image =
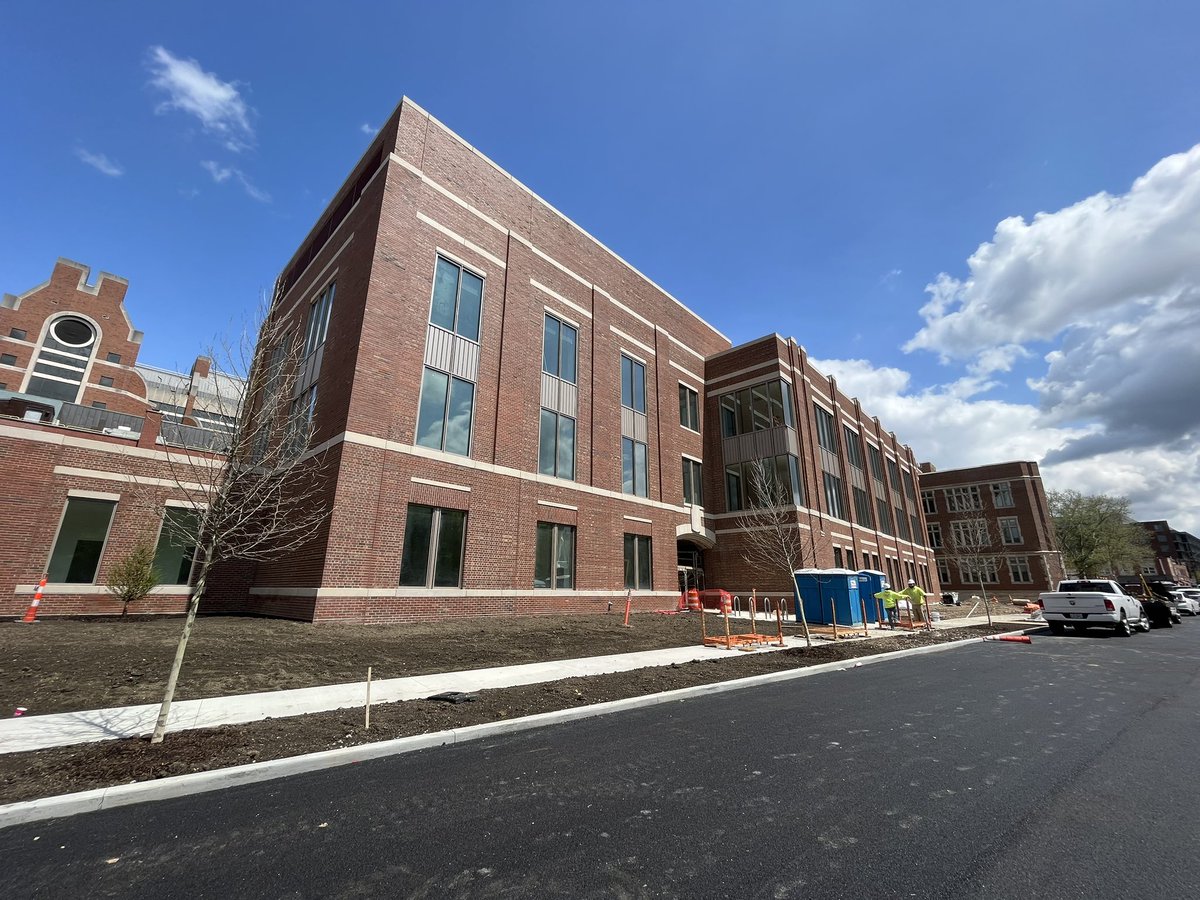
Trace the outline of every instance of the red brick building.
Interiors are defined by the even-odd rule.
[[[302,551],[215,581],[204,609],[328,621],[382,622],[457,616],[603,611],[630,593],[639,610],[674,606],[682,585],[791,594],[789,576],[745,561],[744,530],[761,504],[751,481],[752,464],[763,459],[785,492],[786,527],[804,535],[810,553],[803,565],[881,569],[896,584],[911,578],[938,589],[918,494],[919,469],[909,448],[812,365],[796,340],[770,335],[734,348],[725,336],[408,100],[403,101],[279,276],[271,315],[281,340],[259,351],[297,362],[292,411],[312,425],[309,453],[322,471],[317,503],[329,513],[321,530]],[[181,502],[166,472],[173,446],[222,428],[222,384],[201,359],[189,377],[135,365],[140,338],[123,314],[124,281],[105,275],[88,287],[85,268],[60,260],[49,283],[3,303],[0,333],[7,334],[10,416],[20,420],[39,396],[55,407],[44,422],[0,422],[4,466],[33,487],[4,546],[0,612],[22,612],[39,571],[55,569],[43,614],[113,610],[102,585],[114,555],[145,526],[132,521],[134,487],[160,505]],[[181,610],[186,587],[158,588],[153,609]],[[79,544],[71,573],[56,563],[68,538]]]
[[[190,376],[137,366],[142,334],[132,328],[123,304],[128,282],[103,272],[89,285],[89,268],[67,260],[58,260],[49,281],[18,296],[5,295],[0,305],[0,465],[6,487],[5,527],[0,533],[0,616],[23,614],[43,573],[50,578],[42,613],[52,615],[121,613],[123,607],[104,586],[113,565],[139,540],[153,540],[162,583],[143,601],[130,606],[129,613],[181,612],[187,602],[192,548],[175,545],[162,520],[193,515],[195,492],[180,488],[180,472],[221,462],[203,449],[220,440],[197,419],[217,385],[228,392],[228,380],[209,373],[208,359],[199,358]],[[161,389],[167,377],[180,388],[156,403],[148,398],[148,390]]]
[[[917,470],[911,451],[813,368],[796,342],[772,336],[735,348],[726,337],[407,99],[403,101],[282,272],[272,310],[290,346],[303,348],[294,401],[313,420],[312,454],[324,463],[329,521],[305,552],[259,566],[246,602],[208,606],[315,620],[391,621],[455,615],[601,611],[631,590],[636,608],[672,606],[683,579],[737,590],[789,591],[785,576],[752,570],[741,558],[736,531],[747,499],[736,495],[737,468],[755,458],[774,458],[794,489],[796,526],[818,536],[821,565],[875,566],[934,585],[916,490]]]
[[[1041,592],[1053,590],[1064,576],[1062,560],[1055,541],[1045,492],[1036,462],[1007,462],[962,469],[936,471],[928,463],[922,464],[921,495],[927,523],[927,542],[937,556],[938,577],[943,590],[979,594],[981,576],[986,592],[1003,597],[1032,598]],[[955,557],[955,535],[979,518],[987,522],[985,546],[977,556],[989,558],[968,563]]]

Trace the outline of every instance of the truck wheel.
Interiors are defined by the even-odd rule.
[[[1120,622],[1114,632],[1119,636],[1124,637],[1128,637],[1132,636],[1133,630],[1124,612],[1122,612]]]
[[[1136,624],[1137,628],[1147,634],[1151,629],[1151,623],[1144,609],[1142,609],[1138,620]]]
[[[1047,623],[1049,629],[1052,635],[1061,636],[1065,634],[1065,625],[1060,622],[1053,621]]]

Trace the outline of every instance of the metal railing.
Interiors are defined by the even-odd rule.
[[[99,432],[135,437],[143,431],[144,418],[99,408],[63,402],[59,411],[58,421],[61,425]]]
[[[177,423],[163,419],[158,442],[171,446],[213,452],[228,452],[230,444],[230,436],[228,432],[211,430]]]

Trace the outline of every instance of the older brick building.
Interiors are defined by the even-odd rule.
[[[937,556],[938,578],[944,590],[978,594],[980,573],[987,593],[1016,598],[1032,598],[1042,591],[1053,590],[1064,576],[1062,560],[1055,541],[1045,492],[1036,462],[1006,462],[969,468],[936,471],[926,462],[921,479],[921,496],[927,523],[927,542]],[[972,566],[954,557],[955,535],[978,519],[986,521],[990,544],[978,555],[989,557],[976,573]]]
[[[302,357],[294,404],[313,420],[312,454],[323,462],[328,522],[306,551],[259,567],[245,600],[208,606],[315,620],[392,621],[441,616],[602,610],[631,590],[638,609],[671,606],[683,581],[740,590],[788,591],[786,575],[756,571],[742,560],[737,531],[751,501],[738,486],[746,462],[770,457],[793,491],[795,527],[814,535],[821,565],[875,566],[931,584],[931,557],[916,491],[917,467],[910,450],[809,365],[803,347],[775,335],[734,348],[726,337],[411,102],[404,99],[279,277],[272,313]]]

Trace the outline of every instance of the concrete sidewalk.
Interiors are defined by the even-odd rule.
[[[461,671],[374,681],[371,686],[371,704],[419,699],[449,691],[472,692],[695,661],[735,658],[741,655],[722,648],[696,646]],[[365,706],[366,682],[355,683],[180,701],[172,704],[167,730],[171,732]],[[20,717],[0,721],[0,753],[12,753],[150,734],[158,715],[158,703],[134,706]],[[939,629],[979,624],[976,619],[960,619],[935,623]],[[804,647],[803,636],[785,635],[785,648]],[[871,627],[871,637],[888,637],[897,632]],[[1024,617],[1003,617],[1003,621],[1018,624]],[[758,652],[782,649],[765,645]]]

